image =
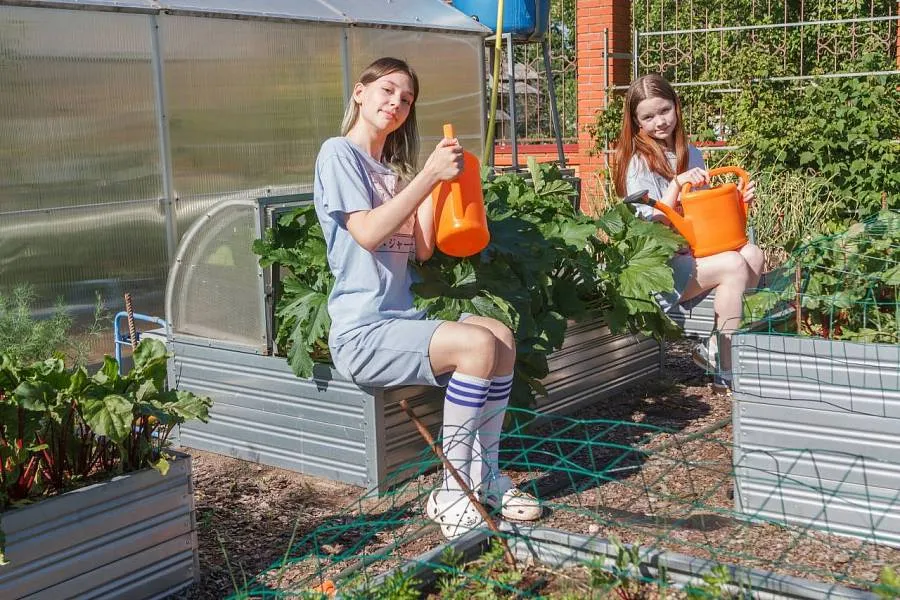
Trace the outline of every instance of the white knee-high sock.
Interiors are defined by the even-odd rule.
[[[513,382],[513,374],[496,377],[492,380],[484,408],[480,414],[476,438],[477,442],[475,446],[476,454],[472,461],[471,478],[475,484],[485,483],[500,476],[499,463],[499,454],[500,436]]]
[[[442,438],[442,450],[450,463],[456,470],[471,489],[472,482],[469,475],[480,411],[483,409],[490,385],[490,380],[455,372],[449,381],[444,403]],[[445,470],[443,492],[462,492],[461,488],[449,471]]]

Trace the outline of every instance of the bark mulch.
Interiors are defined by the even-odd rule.
[[[505,446],[503,456],[515,465],[510,475],[525,489],[537,493],[549,507],[539,525],[619,540],[808,578],[844,582],[875,581],[883,565],[900,565],[900,551],[848,538],[764,523],[752,523],[735,515],[731,476],[731,397],[713,394],[708,378],[690,361],[690,342],[670,342],[661,379],[635,385],[572,416],[588,423],[572,425],[553,442],[561,422],[554,421],[528,431],[529,436],[551,439],[544,458],[521,460],[520,448]],[[424,493],[437,483],[436,474],[422,476],[401,494],[381,499],[362,499],[365,489],[202,452],[189,451],[193,458],[193,479],[200,551],[200,582],[177,596],[181,600],[203,600],[223,598],[283,557],[292,539],[296,542],[323,525],[336,526],[338,533],[316,551],[318,558],[302,560],[279,572],[270,572],[261,579],[282,589],[319,575],[334,576],[355,561],[329,562],[328,557],[352,550],[355,557],[382,549],[391,557],[367,568],[379,572],[443,543],[437,528],[422,516]],[[648,435],[654,427],[678,432]],[[588,475],[605,469],[603,480]],[[396,548],[390,544],[397,539],[407,540]],[[383,522],[383,531],[370,535]]]

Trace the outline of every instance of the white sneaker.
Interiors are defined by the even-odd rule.
[[[522,521],[534,521],[540,518],[543,511],[538,499],[532,495],[518,489],[508,476],[502,475],[479,487],[478,492],[480,499],[494,510],[499,509],[504,519]]]
[[[694,363],[708,374],[717,372],[717,361],[716,350],[710,348],[710,340],[697,343],[692,349],[691,356]]]
[[[448,502],[438,503],[437,498],[437,490],[433,490],[429,495],[426,505],[426,515],[433,521],[439,524],[444,537],[451,540],[483,525],[484,521],[478,511],[464,494],[459,497]]]
[[[732,395],[732,388],[733,376],[731,371],[723,371],[715,376],[712,386],[714,393],[721,395]]]

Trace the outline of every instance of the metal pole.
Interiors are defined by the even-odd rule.
[[[705,28],[665,30],[643,32],[648,36],[662,36],[678,34],[705,33],[736,31],[750,31],[772,29],[780,29],[789,27],[812,26],[834,25],[888,21],[900,21],[900,16],[895,15],[887,16],[811,21],[804,21],[785,23],[777,23],[758,25],[728,26]]]
[[[159,27],[157,15],[150,15],[151,67],[153,74],[157,120],[161,174],[164,195],[162,199],[165,219],[167,263],[171,265],[176,253],[178,240],[177,229],[176,203],[171,160],[171,146],[169,134],[164,74],[164,68],[159,35]]]
[[[485,46],[482,44],[479,54],[479,61],[482,69],[487,68],[492,72],[493,61],[491,57],[486,65],[485,60],[486,54],[489,58],[493,54],[485,51]],[[488,106],[487,78],[482,76],[480,84],[481,105],[487,109]],[[482,157],[482,162],[489,165],[493,169],[495,162],[494,143],[489,149],[485,148],[486,152],[482,153],[487,155]],[[481,119],[480,143],[483,149],[486,143],[487,127],[486,119]],[[484,117],[489,117],[486,113]]]
[[[341,58],[343,73],[343,100],[344,106],[347,106],[350,100],[353,85],[351,81],[351,69],[349,47],[349,30],[342,27],[340,44]]]
[[[511,34],[504,34],[507,44],[508,77],[509,93],[509,105],[511,126],[510,130],[511,142],[511,159],[513,170],[517,171],[519,167],[517,149],[517,140],[516,127],[517,123],[516,110],[514,61],[514,55],[513,38]]]
[[[639,77],[639,33],[636,27],[632,31],[632,79],[634,80]]]
[[[608,108],[608,97],[610,89],[610,72],[609,63],[610,59],[609,52],[609,29],[605,27],[603,32],[604,38],[603,57],[604,55],[604,98],[603,102],[604,108]]]
[[[555,92],[555,86],[549,50],[549,43],[545,37],[541,42],[543,54],[545,70],[547,77],[548,88],[550,103],[551,119],[555,134],[558,155],[558,159],[560,168],[565,168],[565,159],[562,140],[562,134]]]

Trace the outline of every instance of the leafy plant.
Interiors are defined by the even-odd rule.
[[[66,367],[61,358],[55,357],[25,365],[6,355],[0,357],[0,508],[50,493],[59,493],[88,480],[150,466],[165,474],[170,467],[164,450],[172,428],[190,419],[207,420],[211,400],[188,392],[166,390],[166,364],[168,356],[163,342],[147,338],[140,342],[133,355],[134,367],[127,375],[120,375],[115,361],[107,355],[101,368],[91,376],[83,366]]]
[[[684,591],[691,600],[710,599],[745,599],[749,600],[753,598],[752,588],[749,584],[743,584],[735,591],[734,578],[730,569],[725,565],[717,564],[701,577],[701,582],[688,584],[684,587]]]
[[[823,180],[809,177],[793,171],[777,171],[769,169],[759,174],[755,200],[750,213],[750,225],[755,232],[756,242],[766,255],[766,272],[784,264],[792,251],[804,243],[823,234],[829,234],[841,211],[847,204]]]
[[[417,304],[433,318],[455,320],[464,312],[496,318],[514,330],[517,344],[516,378],[513,389],[513,404],[528,407],[536,393],[545,392],[539,381],[549,373],[547,356],[562,345],[568,321],[592,314],[605,318],[615,332],[627,330],[661,336],[677,334],[677,329],[662,315],[651,294],[673,288],[672,273],[667,261],[684,240],[664,226],[636,218],[625,205],[616,208],[599,220],[577,212],[570,201],[575,191],[554,165],[539,165],[532,159],[529,163],[529,180],[517,174],[505,174],[492,178],[485,172],[484,195],[491,235],[490,245],[480,254],[460,259],[438,253],[424,264],[415,265],[419,281],[412,286]],[[263,266],[278,264],[285,274],[276,309],[278,348],[286,352],[292,368],[300,377],[311,377],[314,362],[327,360],[327,297],[333,282],[325,257],[325,244],[311,207],[301,207],[279,219],[278,226],[254,245]]]
[[[36,298],[36,293],[33,286],[26,284],[15,286],[9,295],[0,294],[0,354],[5,354],[15,361],[30,362],[56,354],[75,364],[86,364],[90,348],[89,339],[98,335],[107,317],[102,300],[98,295],[96,302],[93,322],[83,331],[80,339],[73,334],[73,321],[60,300],[48,319],[35,319],[33,305]]]
[[[640,547],[636,545],[627,546],[619,541],[615,536],[610,536],[609,541],[616,549],[616,557],[611,567],[607,566],[605,558],[601,558],[589,565],[591,587],[607,593],[614,593],[622,600],[633,600],[639,596],[641,576],[640,571],[641,560],[640,555]]]
[[[362,573],[340,585],[340,597],[349,600],[419,600],[421,596],[420,587],[422,583],[409,572],[398,568],[378,585],[372,585]],[[318,597],[313,595],[303,597]]]
[[[58,304],[50,318],[40,321],[33,318],[32,304],[35,298],[34,287],[27,285],[20,285],[15,287],[9,296],[0,295],[0,354],[7,354],[12,360],[30,362],[39,358],[49,356],[63,348],[67,342],[67,335],[72,325],[72,320],[62,305]]]
[[[892,566],[884,566],[881,570],[878,583],[873,588],[874,593],[882,600],[890,600],[900,598],[900,576]]]
[[[441,598],[448,600],[468,600],[469,594],[466,589],[467,579],[461,571],[464,555],[449,544],[441,554],[441,564],[434,569],[437,575],[436,586],[437,595]]]
[[[884,75],[861,78],[842,78],[820,79],[803,86],[772,80],[759,81],[759,72],[770,73],[768,63],[780,60],[757,49],[756,54],[744,53],[746,63],[735,62],[735,84],[743,89],[729,109],[737,131],[733,141],[741,147],[739,154],[747,168],[755,170],[770,168],[822,179],[846,204],[838,219],[861,218],[878,211],[884,203],[896,209],[900,196],[900,122],[896,117],[900,101],[897,78]],[[869,53],[848,66],[854,70],[867,71],[883,68],[886,57]]]
[[[827,338],[877,343],[897,343],[900,338],[900,300],[897,293],[900,286],[900,212],[882,211],[872,218],[854,224],[838,235],[819,238],[798,249],[784,268],[784,275],[776,279],[763,294],[758,294],[748,312],[755,316],[788,305],[800,308],[800,333]],[[797,289],[794,275],[799,270],[801,289]]]
[[[265,267],[278,265],[282,288],[278,292],[279,301],[275,312],[277,328],[275,339],[279,350],[286,355],[294,372],[303,377],[311,376],[314,363],[331,361],[327,341],[331,320],[327,310],[327,300],[335,281],[328,265],[324,237],[312,204],[295,209],[281,216],[276,227],[266,229],[263,239],[254,241],[253,251],[260,256],[260,266]]]

